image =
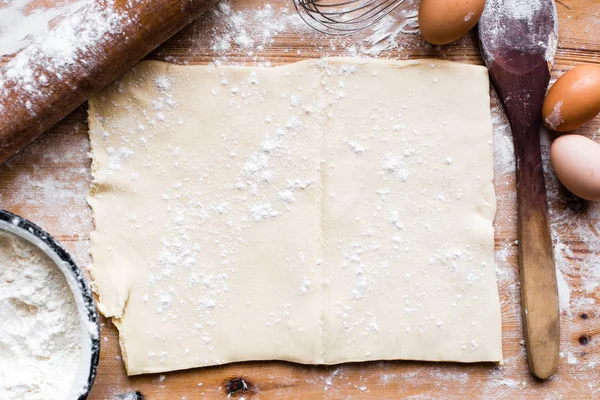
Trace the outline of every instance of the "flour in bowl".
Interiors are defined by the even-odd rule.
[[[0,231],[0,322],[0,395],[1,400],[65,400],[74,380],[80,354],[80,325],[76,303],[64,276],[53,261],[35,246],[15,235]]]

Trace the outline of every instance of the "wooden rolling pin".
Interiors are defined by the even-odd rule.
[[[38,40],[14,58],[0,70],[0,165],[84,102],[92,95],[107,85],[204,12],[214,3],[210,0],[87,0],[72,14],[66,17],[44,37]]]

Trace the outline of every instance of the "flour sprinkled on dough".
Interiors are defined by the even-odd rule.
[[[94,280],[99,291],[102,311],[113,318],[119,328],[129,373],[154,372],[242,360],[279,359],[308,363],[332,363],[389,358],[472,361],[500,359],[500,324],[493,264],[493,212],[491,122],[488,107],[488,81],[482,68],[440,62],[436,65],[348,59],[324,59],[275,68],[168,67],[171,88],[165,83],[166,63],[143,63],[89,103],[96,187],[89,200],[96,216],[96,232],[93,237]],[[464,101],[450,104],[451,116],[469,110],[468,122],[457,118],[434,125],[426,102],[448,91],[463,93]],[[394,100],[376,98],[384,86],[419,80],[425,74],[429,95],[402,86],[393,87]],[[466,139],[477,159],[464,158],[453,141]],[[148,318],[161,322],[146,335]],[[223,328],[241,319],[245,322],[234,330]],[[462,79],[469,79],[471,91],[463,91]],[[120,154],[118,169],[111,168],[116,154]],[[189,353],[175,343],[188,342]],[[188,326],[183,330],[171,329],[175,324]],[[398,348],[391,340],[410,344]],[[119,237],[109,233],[119,226]],[[145,344],[134,345],[142,335]],[[351,89],[361,95],[346,96]],[[124,153],[110,149],[132,149]]]

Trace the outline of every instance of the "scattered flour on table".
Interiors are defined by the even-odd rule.
[[[514,389],[519,387],[522,383],[517,381],[513,379],[506,378],[504,379],[500,379],[494,382],[495,385],[499,386],[503,386]]]
[[[211,43],[211,49],[217,53],[224,53],[235,47],[247,50],[251,56],[254,50],[263,50],[266,46],[274,43],[274,38],[290,29],[297,31],[309,31],[303,21],[289,7],[283,10],[275,10],[271,4],[265,4],[262,8],[244,11],[234,11],[229,1],[223,0],[211,11],[214,18],[220,22],[219,26],[215,27]]]
[[[420,33],[418,25],[418,1],[410,0],[404,3],[403,7],[399,8],[396,12],[388,15],[367,31],[368,35],[355,51],[358,54],[350,54],[355,55],[362,54],[375,57],[384,52],[396,49],[402,49],[407,43],[407,37],[403,34],[416,34]],[[353,51],[352,46],[348,50]]]
[[[9,233],[0,232],[0,321],[0,398],[4,400],[63,400],[70,389],[75,376],[80,354],[80,322],[75,301],[64,277],[53,261],[30,243]]]
[[[387,16],[374,26],[357,35],[346,37],[326,36],[318,33],[308,26],[297,13],[291,2],[286,0],[272,1],[259,8],[252,9],[236,10],[230,0],[221,0],[209,13],[206,18],[211,31],[210,48],[217,55],[215,63],[228,62],[230,65],[232,56],[245,58],[268,66],[270,63],[264,61],[264,57],[258,55],[270,50],[282,51],[294,56],[319,57],[333,54],[351,56],[369,56],[374,57],[391,50],[402,48],[408,43],[407,34],[419,33],[417,21],[418,0],[408,0],[393,13]],[[291,34],[302,35],[300,49],[282,48],[277,39],[287,37]],[[205,33],[205,24],[203,20],[197,29]],[[328,45],[323,46],[323,36],[327,39]],[[316,50],[318,54],[312,54]]]
[[[561,270],[561,265],[560,265],[556,272],[557,274],[557,280],[559,300],[559,306],[561,311],[570,314],[570,291],[569,286]]]
[[[43,135],[26,148],[17,156],[7,161],[0,169],[0,178],[5,190],[0,191],[0,207],[21,214],[29,219],[43,224],[43,228],[60,238],[67,236],[80,239],[76,241],[67,241],[71,255],[75,256],[80,265],[87,265],[89,258],[88,243],[84,241],[93,227],[91,213],[86,203],[86,199],[91,177],[89,168],[80,167],[89,164],[89,143],[87,137],[87,132],[83,133],[83,126],[77,124],[70,129],[64,129]],[[27,166],[35,164],[41,167],[32,168],[22,168],[23,164]],[[60,212],[49,214],[47,210],[60,210]],[[19,171],[16,175],[13,171]]]

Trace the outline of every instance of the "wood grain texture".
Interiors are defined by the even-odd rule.
[[[138,391],[150,400],[228,399],[227,389],[239,389],[230,398],[263,399],[395,399],[404,397],[457,399],[472,398],[549,398],[596,398],[600,396],[600,290],[600,205],[579,200],[565,191],[548,169],[545,174],[555,253],[562,280],[568,284],[570,297],[561,308],[561,355],[557,374],[545,382],[535,381],[528,372],[521,325],[518,282],[515,173],[501,159],[495,177],[498,205],[496,223],[496,253],[502,310],[505,365],[501,367],[485,364],[465,365],[410,362],[384,362],[349,364],[329,367],[305,366],[279,362],[250,362],[156,375],[127,378],[120,357],[116,328],[103,319],[101,363],[90,400],[118,399],[121,394]],[[92,229],[91,215],[85,201],[90,178],[86,116],[86,108],[80,107],[50,131],[0,168],[0,206],[34,221],[63,242],[82,266],[89,266],[89,234]],[[324,55],[347,55],[349,47],[363,45],[364,35],[333,39],[290,27],[282,31],[260,50],[256,49],[249,56],[247,50],[235,48],[220,53],[211,49],[215,35],[222,33],[222,26],[213,17],[207,16],[187,28],[151,54],[151,58],[184,63],[207,63],[216,59],[244,63],[269,62],[273,65]],[[582,62],[599,62],[600,41],[595,33],[600,27],[600,4],[575,0],[561,0],[564,5],[557,4],[560,18],[560,40],[553,77]],[[380,53],[384,57],[407,58],[434,57],[457,61],[482,64],[474,34],[467,37],[450,46],[436,47],[425,44],[417,35],[402,35],[401,47]],[[265,2],[257,0],[231,0],[233,11],[260,9]],[[291,12],[289,0],[269,0],[276,12]],[[591,136],[597,132],[600,125],[598,119],[578,131]],[[545,155],[548,151],[546,142],[542,149]],[[492,107],[499,107],[495,98]]]

